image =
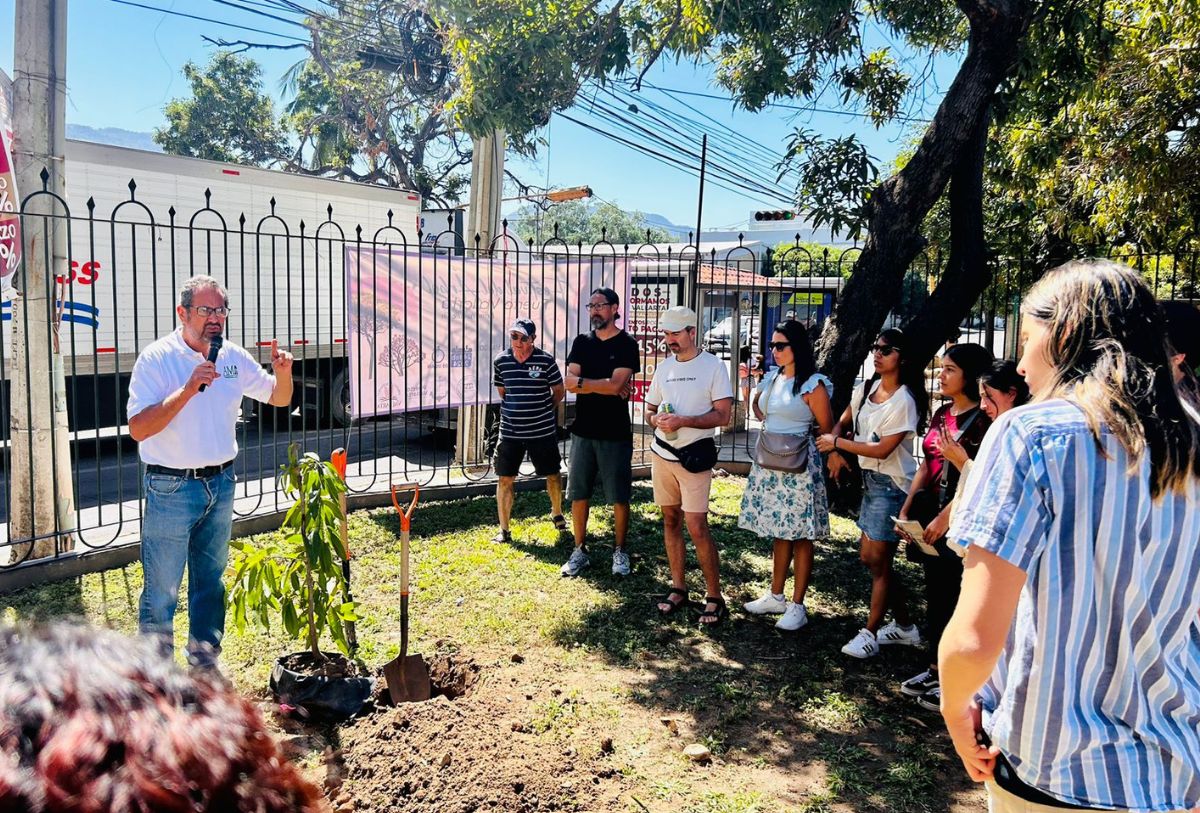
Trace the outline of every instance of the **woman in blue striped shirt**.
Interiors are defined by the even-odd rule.
[[[1200,805],[1200,441],[1200,403],[1174,382],[1160,309],[1140,277],[1127,266],[1103,260],[1075,261],[1050,272],[1030,291],[1022,308],[1024,348],[1020,366],[1035,396],[1033,403],[1002,415],[986,438],[967,481],[950,536],[968,548],[960,602],[940,644],[942,711],[956,748],[972,779],[987,782],[992,813],[1072,808],[1170,812]]]

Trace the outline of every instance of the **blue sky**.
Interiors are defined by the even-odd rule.
[[[187,88],[179,69],[187,61],[206,62],[213,49],[201,36],[266,41],[263,35],[119,4],[109,0],[70,0],[68,31],[68,123],[148,132],[163,123],[162,108],[172,98],[185,95]],[[659,213],[678,223],[695,223],[698,179],[610,141],[556,115],[548,130],[549,147],[533,162],[511,161],[508,167],[528,182],[555,187],[589,184],[599,197],[629,209]],[[694,120],[712,132],[713,148],[734,147],[744,153],[755,148],[734,141],[704,116],[725,125],[775,153],[782,153],[784,139],[799,125],[830,135],[858,132],[876,158],[885,162],[893,158],[908,136],[901,125],[875,130],[864,119],[841,115],[774,109],[756,113],[736,110],[726,101],[645,90],[645,98]],[[704,228],[735,226],[757,208],[781,208],[775,200],[735,193],[709,184],[705,191]],[[294,35],[299,30],[207,0],[134,0],[147,5]],[[666,62],[649,73],[648,81],[660,87],[684,91],[725,95],[711,84],[711,71],[691,65]],[[269,92],[279,95],[279,78],[303,51],[254,51],[254,57],[263,64]],[[932,105],[952,77],[957,60],[951,57],[937,63],[936,82],[927,89]],[[13,44],[11,36],[0,38],[0,67],[12,73]],[[0,22],[13,20],[14,0],[0,0]],[[583,105],[572,116],[598,124]],[[654,128],[642,115],[624,113]],[[691,112],[679,106],[682,101],[696,108]],[[688,148],[700,152],[697,138]],[[835,99],[823,106],[837,108]]]

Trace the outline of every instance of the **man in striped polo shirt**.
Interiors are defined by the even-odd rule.
[[[516,319],[509,329],[511,347],[497,356],[493,363],[493,382],[501,398],[499,441],[495,452],[494,467],[498,477],[497,498],[500,531],[492,541],[512,542],[509,524],[514,496],[514,480],[527,453],[537,474],[545,477],[552,506],[552,519],[559,532],[567,530],[562,511],[563,492],[560,471],[561,458],[557,440],[557,406],[566,395],[561,371],[552,355],[535,346],[536,326],[530,319]]]

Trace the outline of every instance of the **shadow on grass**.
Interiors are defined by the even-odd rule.
[[[633,489],[629,550],[634,564],[630,577],[611,576],[612,514],[607,506],[594,502],[588,523],[591,564],[578,578],[602,597],[575,612],[565,613],[543,634],[563,649],[583,649],[617,665],[634,668],[639,676],[629,699],[659,714],[688,714],[694,721],[699,738],[725,758],[770,763],[789,772],[820,764],[830,802],[895,811],[947,811],[971,784],[961,774],[938,715],[920,708],[897,692],[898,682],[924,669],[925,650],[890,646],[877,658],[860,662],[839,653],[865,620],[870,580],[858,557],[858,532],[852,523],[836,519],[833,538],[817,543],[813,579],[806,602],[811,617],[808,626],[794,634],[775,630],[774,619],[748,616],[740,606],[766,589],[770,573],[770,543],[737,527],[741,481],[716,479],[709,525],[721,551],[722,586],[731,609],[730,618],[716,630],[700,630],[695,612],[662,618],[653,605],[668,580],[668,564],[662,544],[661,516],[646,485]],[[516,496],[512,550],[555,569],[568,557],[572,543],[558,539],[549,526],[548,500],[544,492],[522,492]],[[414,523],[414,535],[422,528],[489,534],[496,524],[493,500],[484,499],[427,505]],[[689,539],[687,578],[694,600],[703,596],[703,580]],[[910,590],[918,585],[917,568],[901,561],[896,565]],[[399,532],[394,514],[375,514],[371,520],[392,533]],[[556,589],[542,570],[542,591]],[[565,603],[573,599],[561,592],[550,600]],[[575,582],[563,579],[563,591]]]
[[[723,588],[732,615],[718,630],[699,630],[695,614],[661,618],[652,604],[668,577],[659,513],[648,486],[636,486],[631,506],[630,552],[635,566],[627,579],[610,575],[612,510],[598,501],[592,505],[589,529],[592,564],[577,581],[558,577],[557,570],[572,548],[553,528],[544,490],[516,494],[512,545],[490,543],[498,524],[493,496],[421,504],[413,521],[414,639],[426,655],[445,641],[483,649],[549,644],[565,660],[582,654],[625,669],[620,695],[648,710],[653,718],[676,715],[692,720],[692,731],[729,765],[776,765],[784,776],[817,776],[820,787],[804,800],[804,810],[873,809],[912,813],[946,810],[963,798],[968,787],[937,716],[900,697],[895,684],[923,668],[925,652],[892,646],[872,661],[854,661],[838,651],[865,619],[870,580],[858,559],[857,531],[851,523],[836,519],[832,539],[817,543],[813,581],[807,600],[811,622],[796,634],[776,631],[771,618],[748,617],[739,607],[765,590],[770,574],[770,543],[736,527],[742,481],[716,478],[709,523],[722,555]],[[351,515],[355,594],[365,608],[358,630],[364,661],[379,665],[397,653],[399,523],[391,508]],[[79,616],[130,631],[136,629],[139,578],[136,567],[86,577],[82,582],[45,585],[3,597],[6,613],[24,621]],[[266,678],[263,654],[290,651],[296,647],[277,631],[230,635],[225,660],[242,689],[261,692]],[[694,597],[701,597],[704,584],[689,542],[688,578]],[[917,586],[916,567],[900,562],[909,587]],[[322,732],[336,747],[338,731]]]

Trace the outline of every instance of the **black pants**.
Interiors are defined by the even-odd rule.
[[[927,621],[931,663],[936,663],[940,640],[956,606],[961,590],[961,581],[964,569],[963,560],[941,540],[936,545],[940,556],[923,556],[922,561],[927,609]]]

